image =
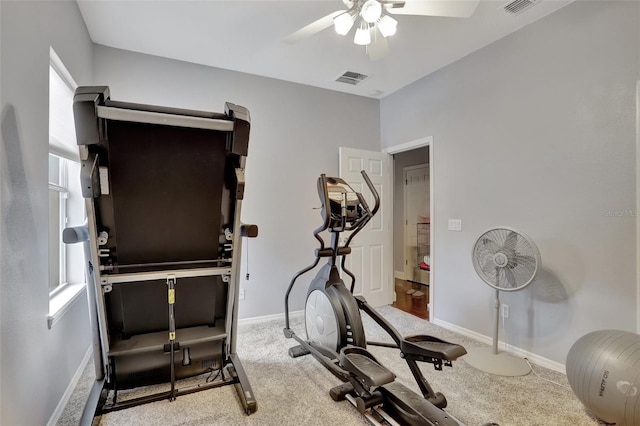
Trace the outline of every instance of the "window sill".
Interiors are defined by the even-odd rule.
[[[85,294],[86,284],[69,284],[61,291],[50,298],[49,307],[49,314],[47,318],[48,328],[51,329],[75,303],[79,299],[81,294]]]

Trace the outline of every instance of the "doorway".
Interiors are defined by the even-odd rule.
[[[433,240],[431,229],[433,202],[431,194],[431,178],[433,173],[431,167],[432,138],[425,138],[405,145],[405,149],[389,153],[393,154],[394,199],[393,214],[394,277],[395,287],[395,296],[393,306],[424,319],[429,319],[432,314],[431,303],[433,296],[433,278],[431,273]]]

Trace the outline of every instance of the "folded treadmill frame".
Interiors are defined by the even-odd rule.
[[[248,147],[250,123],[249,112],[242,107],[227,102],[224,114],[110,101],[109,87],[104,86],[78,87],[74,99],[76,133],[82,166],[81,179],[83,195],[86,199],[87,225],[65,229],[63,237],[66,243],[84,242],[90,319],[91,323],[96,381],[83,414],[82,424],[91,424],[95,416],[145,403],[230,384],[235,386],[246,415],[257,410],[255,397],[236,351],[239,276],[242,237],[257,237],[257,226],[241,224],[240,217],[244,188],[244,170]],[[170,390],[125,401],[117,401],[118,390],[155,383],[170,383]],[[176,380],[201,374],[207,371],[218,372],[215,380],[179,389]],[[159,219],[147,211],[147,203],[160,205],[158,216],[174,214],[178,218],[161,229],[153,228]],[[198,186],[201,181],[206,194],[217,193],[221,198],[194,195],[184,185]],[[197,206],[175,206],[187,200],[204,205],[202,213]],[[153,198],[145,201],[145,184]],[[182,170],[174,172],[173,167],[179,163]],[[199,229],[197,220],[202,220],[204,230]],[[207,236],[205,231],[217,232]]]

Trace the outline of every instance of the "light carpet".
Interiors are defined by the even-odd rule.
[[[288,348],[295,345],[295,340],[285,338],[282,331],[284,323],[283,319],[240,324],[237,351],[249,378],[258,403],[258,411],[249,417],[244,414],[233,386],[226,386],[179,397],[174,402],[160,401],[104,415],[94,423],[104,426],[131,425],[359,425],[369,424],[348,401],[335,403],[329,396],[329,390],[341,382],[310,356],[293,359],[287,355]],[[436,372],[430,364],[418,363],[435,390],[444,393],[449,403],[447,411],[466,425],[480,425],[487,422],[496,422],[502,426],[545,425],[569,426],[602,424],[592,417],[572,392],[564,375],[538,366],[533,366],[535,373],[520,377],[501,377],[478,371],[464,362],[464,357],[451,367]],[[378,311],[404,335],[429,334],[471,348],[482,344],[386,305]],[[94,378],[91,361],[57,425],[64,426],[77,424]],[[405,362],[400,358],[398,349],[369,346],[370,350],[380,362],[394,372],[398,380],[415,391],[420,392]],[[367,338],[372,341],[391,341],[387,334],[368,317],[364,315]],[[292,319],[292,328],[300,334],[305,335],[302,317]]]

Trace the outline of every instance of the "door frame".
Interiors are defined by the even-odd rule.
[[[434,148],[433,136],[427,136],[421,138],[384,148],[383,152],[392,155],[403,152],[423,147],[428,145],[429,159],[430,199],[430,247],[432,247],[432,251],[430,256],[431,264],[429,292],[429,321],[433,321],[435,309],[435,288],[437,268],[436,263],[437,259],[435,255],[434,244],[436,229],[435,225],[436,219],[434,213],[435,196],[434,187],[434,169],[435,163],[433,154]],[[393,166],[392,176],[395,180],[395,162],[392,162]],[[392,270],[395,270],[393,263],[392,266]],[[395,187],[395,181],[392,186]]]
[[[408,203],[407,189],[405,184],[405,188],[403,192],[404,211],[404,218],[405,222],[403,235],[404,257],[405,262],[404,269],[404,273],[405,277],[412,276],[412,274],[406,273],[415,267],[416,258],[412,259],[408,250],[409,244],[409,229],[407,225],[407,221],[409,220],[407,207]],[[407,172],[424,168],[429,168],[429,163],[423,163],[416,165],[403,167],[403,177],[406,183],[407,177]],[[408,263],[412,261],[415,263]]]
[[[636,83],[636,212],[640,212],[640,79]],[[636,294],[636,322],[636,332],[640,334],[640,214],[636,214],[636,283],[637,287]]]

